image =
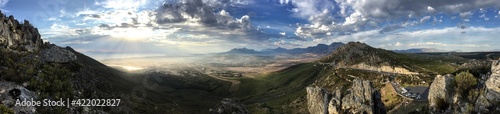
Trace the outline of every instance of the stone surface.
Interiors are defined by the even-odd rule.
[[[49,48],[45,49],[43,49],[41,53],[42,61],[52,63],[50,62],[57,63],[66,63],[71,62],[77,60],[77,56],[72,52],[67,49],[57,46],[50,46]]]
[[[429,94],[428,98],[429,102],[429,106],[431,109],[431,110],[435,112],[440,110],[442,109],[446,109],[452,104],[453,100],[454,90],[454,86],[453,84],[455,80],[454,81],[453,75],[449,74],[443,76],[441,75],[436,76],[436,77],[432,83],[429,90]]]
[[[20,101],[26,100],[30,102],[33,97],[33,100],[37,100],[37,98],[34,92],[31,91],[20,85],[16,84],[12,82],[0,81],[0,103],[8,107],[13,109],[15,113],[34,113],[36,112],[36,108],[31,106],[15,106],[16,99],[12,96],[10,91],[13,90],[17,89],[20,90],[20,93],[18,97],[19,97]]]
[[[371,81],[366,81],[359,79],[354,79],[353,84],[351,88],[347,89],[349,91],[344,95],[342,95],[341,91],[337,90],[332,94],[329,93],[324,89],[317,87],[307,87],[308,109],[311,114],[332,114],[353,113],[357,114],[361,113],[374,114],[385,114],[386,112],[384,105],[380,98],[380,93],[375,90],[372,86]]]
[[[308,94],[307,95],[307,99],[308,109],[311,114],[325,114],[329,111],[326,109],[328,108],[326,104],[328,103],[328,97],[331,95],[325,89],[317,87],[307,87],[306,90]]]
[[[485,89],[486,87],[485,93],[484,93],[480,96],[479,97],[476,102],[476,106],[475,107],[477,111],[482,112],[489,112],[495,110],[499,111],[497,107],[500,105],[500,61],[498,60],[494,61],[493,61],[491,65],[491,74],[485,83]]]

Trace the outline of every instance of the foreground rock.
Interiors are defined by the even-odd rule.
[[[500,61],[496,61],[492,62],[491,70],[491,74],[490,76],[485,83],[485,88],[486,86],[485,92],[477,99],[475,109],[479,112],[484,113],[488,113],[493,111],[497,111],[500,112],[500,107],[499,109],[500,101]]]
[[[316,87],[308,87],[306,88],[307,94],[307,99],[308,109],[311,114],[324,114],[328,113],[328,108],[329,98],[331,95],[328,91],[322,88]]]
[[[36,100],[37,100],[35,93],[31,91],[20,85],[18,85],[12,82],[0,81],[0,104],[5,106],[9,108],[12,108],[15,113],[23,113],[32,114],[36,112],[36,108],[32,106],[15,106],[16,100],[18,99],[21,101],[28,100],[26,101],[31,101],[31,99]]]
[[[345,94],[342,94],[340,90],[336,90],[332,95],[324,89],[317,87],[307,87],[307,101],[308,109],[311,114],[332,114],[353,113],[360,114],[358,113],[379,114],[385,114],[386,112],[384,105],[381,100],[380,93],[373,88],[371,82],[358,79],[354,79],[353,84],[351,88],[347,89],[349,91]]]
[[[441,75],[436,76],[430,87],[429,92],[428,101],[429,99],[429,107],[430,107],[432,111],[436,112],[436,111],[448,109],[451,104],[452,104],[454,92],[454,84],[453,84],[455,81],[453,75],[449,74],[443,76]]]
[[[41,55],[42,59],[44,62],[55,63],[66,63],[71,62],[77,60],[77,56],[72,52],[67,49],[57,46],[49,46],[49,48],[42,50]],[[67,48],[69,48],[68,46]]]

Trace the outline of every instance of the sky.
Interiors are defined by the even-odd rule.
[[[168,0],[164,1],[160,0],[0,0],[0,10],[7,15],[12,15],[19,20],[29,20],[31,24],[38,28],[43,39],[60,46],[69,46],[78,51],[98,59],[143,56],[166,55],[170,56],[224,52],[234,48],[248,47],[258,50],[277,47],[296,48],[339,42],[360,41],[375,47],[393,50],[416,48],[432,48],[451,51],[485,51],[500,50],[499,40],[500,32],[500,0],[494,0]]]

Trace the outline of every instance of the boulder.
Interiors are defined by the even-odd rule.
[[[61,47],[57,46],[50,46],[49,48],[45,49],[42,50],[41,55],[42,61],[50,63],[66,63],[71,62],[77,60],[77,56],[72,52],[71,51]]]
[[[31,91],[20,85],[16,84],[12,82],[2,81],[0,81],[0,104],[2,104],[8,107],[13,109],[15,113],[25,113],[32,114],[36,112],[36,107],[30,106],[15,106],[16,100],[18,99],[21,101],[27,100],[25,101],[37,100],[37,98],[36,94],[32,91]]]
[[[455,81],[452,74],[448,74],[443,76],[438,74],[430,86],[428,98],[429,102],[429,106],[431,109],[431,111],[435,111],[434,112],[443,110],[448,109],[453,102],[454,88],[454,83]]]

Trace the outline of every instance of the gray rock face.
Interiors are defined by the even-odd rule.
[[[328,112],[328,105],[329,99],[327,98],[331,95],[325,89],[317,87],[307,87],[306,90],[308,94],[307,95],[307,99],[308,109],[311,114],[327,114]]]
[[[23,24],[21,24],[16,20],[15,20],[13,16],[9,16],[8,19],[1,11],[0,13],[0,45],[1,47],[13,49],[18,48],[28,48],[30,49],[25,49],[31,51],[40,49],[39,48],[43,43],[43,42],[37,29],[37,28],[33,27],[29,22],[25,20]]]
[[[57,46],[52,46],[48,48],[43,50],[42,51],[41,53],[42,61],[47,62],[62,63],[66,63],[71,62],[77,60],[77,56],[72,52],[64,48]]]
[[[15,84],[15,83],[3,81],[0,81],[0,103],[8,107],[13,109],[15,113],[25,113],[32,114],[36,112],[36,108],[31,106],[15,106],[16,100],[10,93],[9,91],[15,89],[21,90],[20,91],[20,93],[18,97],[21,100],[19,101],[23,101],[26,99],[27,101],[31,101],[31,99],[36,100],[37,100],[35,93],[27,89],[20,85]]]
[[[487,90],[486,96],[485,96],[490,102],[495,103],[499,103],[500,101],[500,62],[498,61],[494,61],[492,64],[491,71],[492,73],[488,80],[485,83]]]
[[[429,107],[430,107],[432,111],[438,111],[443,109],[447,109],[452,104],[454,92],[454,86],[453,84],[454,80],[453,75],[449,74],[443,76],[441,75],[436,76],[436,77],[432,83],[429,90],[429,94],[428,98],[429,102]]]
[[[319,88],[307,87],[308,108],[310,113],[313,114],[334,114],[349,113],[353,113],[360,114],[358,113],[377,114],[385,114],[386,112],[384,105],[380,98],[380,93],[374,89],[369,81],[364,81],[360,79],[354,79],[352,87],[349,90],[346,95],[342,95],[340,90],[337,90],[333,95],[328,93],[325,89]]]
[[[480,111],[481,112],[489,112],[488,108],[497,107],[500,105],[500,61],[497,60],[492,62],[491,70],[491,74],[489,78],[486,80],[485,85],[486,88],[485,93],[479,97],[476,102],[476,110]],[[498,108],[496,109],[492,109],[495,110],[499,110]]]

